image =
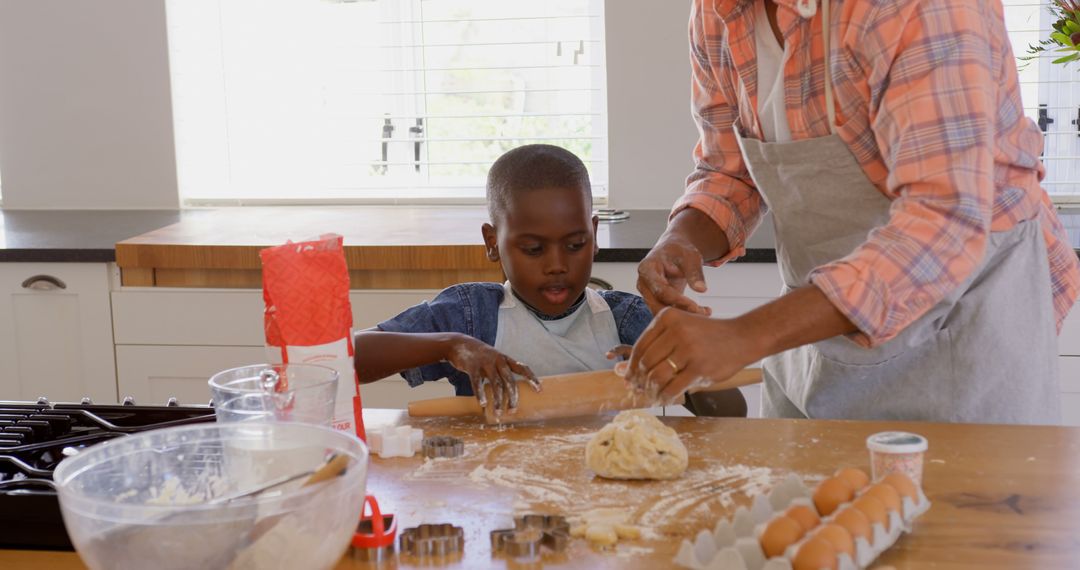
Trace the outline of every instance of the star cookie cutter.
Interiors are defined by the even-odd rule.
[[[447,436],[432,436],[423,439],[422,444],[422,452],[424,457],[431,458],[450,458],[462,456],[464,452],[464,441],[458,438]]]
[[[422,524],[416,527],[406,529],[399,534],[399,548],[401,553],[419,557],[453,556],[462,553],[464,546],[464,535],[463,528],[446,523],[441,524]]]
[[[515,527],[511,529],[494,530],[490,534],[493,554],[503,554],[510,557],[536,557],[542,555],[542,548],[546,548],[554,552],[563,552],[569,543],[569,524],[565,517],[556,515],[547,515],[529,514],[515,519]]]

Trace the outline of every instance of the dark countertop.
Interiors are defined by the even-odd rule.
[[[187,214],[174,210],[0,210],[0,262],[111,262],[115,260],[115,244],[119,241],[174,223]]]
[[[0,210],[0,262],[115,262],[115,243],[208,212],[194,210]],[[598,237],[600,251],[597,262],[636,262],[643,258],[665,228],[668,214],[667,210],[629,210],[630,219],[617,222],[602,222]],[[767,220],[751,239],[744,257],[739,262],[776,262],[771,222]],[[1060,211],[1061,218],[1074,248],[1080,253],[1080,207]]]
[[[601,222],[598,234],[600,251],[596,258],[596,262],[638,262],[647,254],[666,227],[669,210],[627,210],[631,217],[627,220],[612,222]],[[775,263],[776,259],[772,230],[771,217],[763,225],[751,239],[745,255],[735,262]]]

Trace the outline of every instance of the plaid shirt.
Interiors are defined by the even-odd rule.
[[[1058,330],[1080,291],[1079,264],[1046,192],[1041,188],[1043,135],[1023,113],[1015,61],[1005,29],[1001,0],[832,0],[831,67],[837,111],[837,130],[871,182],[892,202],[889,223],[872,231],[866,242],[844,258],[815,269],[809,278],[861,330],[851,338],[872,347],[892,338],[972,275],[982,261],[990,232],[1009,230],[1021,221],[1039,219],[1047,245]],[[690,21],[693,113],[701,135],[694,152],[695,168],[672,214],[690,206],[704,212],[725,231],[732,251],[716,265],[745,253],[745,241],[766,210],[742,159],[732,128],[737,120],[749,137],[762,138],[756,112],[758,95],[753,2],[762,0],[694,0]],[[821,10],[811,19],[803,19],[794,8],[798,0],[777,0],[779,25],[791,54],[784,67],[784,93],[792,138],[798,140],[830,135],[824,96]]]

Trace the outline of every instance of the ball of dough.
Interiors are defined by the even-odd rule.
[[[686,469],[688,464],[688,452],[675,431],[661,423],[654,415],[642,410],[622,411],[607,425],[594,435],[587,445],[585,456],[586,466],[602,477],[616,479],[671,479],[679,477]]]

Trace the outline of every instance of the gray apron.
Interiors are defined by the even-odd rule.
[[[616,361],[607,359],[606,353],[619,344],[619,334],[610,305],[592,288],[585,288],[586,300],[575,312],[558,320],[545,321],[540,319],[515,297],[508,281],[504,285],[504,298],[499,308],[495,345],[496,350],[528,366],[538,376],[543,376],[609,369],[613,368]]]
[[[894,338],[870,350],[841,335],[765,358],[762,415],[768,417],[885,420],[890,419],[992,423],[1059,423],[1060,415],[1056,332],[1047,252],[1039,221],[1031,219],[1003,232],[991,232],[983,262],[964,283]],[[847,256],[867,239],[869,232],[888,223],[890,201],[870,182],[842,139],[836,135],[830,76],[825,81],[831,136],[785,143],[768,143],[743,137],[741,125],[734,128],[748,171],[774,218],[778,261],[785,292],[808,285],[812,269]],[[825,53],[829,53],[828,0],[823,4]]]

